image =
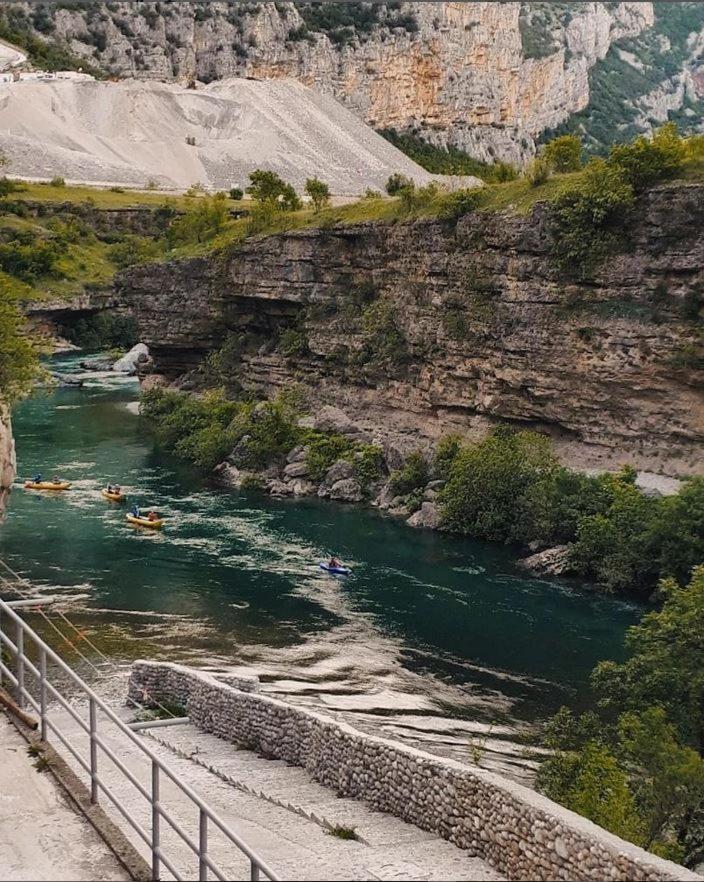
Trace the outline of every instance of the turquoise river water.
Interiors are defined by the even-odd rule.
[[[599,659],[620,657],[624,630],[640,616],[636,606],[525,575],[506,548],[412,529],[372,510],[319,501],[275,501],[263,495],[228,490],[159,451],[137,411],[137,382],[105,374],[81,375],[77,356],[60,358],[52,366],[84,377],[84,387],[45,391],[18,405],[14,417],[20,475],[0,535],[0,556],[46,594],[66,594],[71,616],[87,629],[105,652],[122,660],[148,656],[258,673],[267,691],[353,719],[354,723],[445,753],[462,754],[469,739],[480,737],[491,765],[524,774],[523,743],[534,720],[543,718],[562,703],[585,704],[589,671]],[[123,508],[106,502],[98,491],[109,480],[120,480],[132,501],[157,508],[168,521],[163,533],[151,533],[126,525]],[[74,482],[71,491],[53,495],[23,490],[20,480],[41,470],[47,476],[58,473]],[[317,563],[333,551],[354,567],[354,576],[342,581],[319,572]]]

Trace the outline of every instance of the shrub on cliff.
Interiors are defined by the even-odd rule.
[[[392,196],[396,195],[404,188],[415,184],[406,176],[399,173],[393,173],[387,180],[385,187],[385,189],[388,195]]]
[[[293,187],[282,179],[278,174],[272,171],[258,169],[250,173],[250,185],[245,189],[257,203],[267,203],[283,210],[297,210],[301,208],[302,203]]]
[[[443,198],[438,211],[439,218],[445,220],[456,220],[460,217],[468,213],[477,209],[481,204],[484,198],[484,188],[480,187],[455,190]]]
[[[420,451],[415,451],[407,457],[402,468],[392,472],[390,478],[390,488],[395,495],[405,496],[425,487],[430,478],[430,471],[426,459]]]
[[[149,238],[130,234],[125,234],[120,241],[111,246],[108,251],[109,258],[118,268],[123,269],[138,264],[147,262],[156,259],[162,255],[162,249],[157,241]]]
[[[685,159],[686,149],[684,140],[680,137],[675,123],[667,123],[655,132],[651,139],[641,136],[626,144],[615,144],[611,149],[608,161],[610,166],[619,169],[637,194],[641,192],[659,181],[672,177],[679,171]]]
[[[554,204],[550,223],[553,256],[560,267],[569,274],[586,275],[593,266],[618,247],[623,241],[625,220],[634,202],[634,190],[620,168],[610,165],[604,159],[592,159],[586,167],[580,182],[557,199]]]
[[[557,173],[565,173],[577,171],[582,167],[582,144],[578,137],[571,135],[564,135],[550,141],[542,148],[541,155],[551,170]]]
[[[227,201],[224,194],[218,193],[211,197],[202,197],[182,215],[174,220],[168,228],[167,239],[172,246],[177,245],[208,242],[221,232],[228,219]]]

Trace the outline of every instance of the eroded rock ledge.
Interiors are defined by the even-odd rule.
[[[637,208],[629,250],[608,260],[591,279],[580,283],[560,279],[550,258],[545,205],[526,216],[473,213],[454,225],[433,220],[391,224],[364,223],[321,230],[302,230],[247,241],[223,255],[135,267],[118,278],[118,295],[136,315],[140,334],[153,356],[156,375],[181,382],[214,350],[236,341],[231,381],[239,388],[267,396],[293,384],[306,392],[310,411],[325,404],[341,407],[360,431],[381,432],[401,449],[422,449],[452,430],[477,438],[496,422],[506,421],[550,433],[563,462],[580,467],[615,468],[627,461],[641,469],[675,475],[704,473],[704,396],[700,306],[704,274],[704,186],[674,185],[651,191]],[[281,344],[286,330],[298,335],[295,354]],[[386,353],[389,333],[397,350]]]

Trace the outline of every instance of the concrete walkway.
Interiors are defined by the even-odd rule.
[[[86,819],[75,811],[50,773],[41,773],[34,766],[34,761],[27,752],[28,744],[0,711],[0,878],[5,882],[19,880],[126,880],[130,878]]]
[[[490,866],[439,837],[386,814],[375,812],[358,800],[338,798],[334,792],[312,781],[304,770],[263,758],[186,725],[152,730],[158,738],[144,735],[145,743],[211,806],[284,880],[495,880],[501,878]],[[101,776],[148,832],[150,828],[149,804],[107,760],[100,759]],[[138,779],[147,785],[150,767],[144,755],[118,729],[99,725],[101,735]],[[249,864],[242,854],[214,831],[209,840],[210,856],[232,880],[249,878]],[[162,777],[161,804],[190,835],[197,839],[197,813],[179,789]],[[197,858],[162,822],[162,847],[184,878],[195,878]],[[148,851],[105,800],[100,801],[104,808],[147,858]],[[83,736],[70,717],[57,711],[53,717],[64,731],[79,739]],[[351,842],[330,834],[328,825],[354,828],[360,840]],[[164,869],[162,879],[171,878]]]

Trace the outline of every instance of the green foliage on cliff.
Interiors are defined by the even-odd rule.
[[[55,39],[40,39],[32,33],[32,23],[24,11],[18,7],[0,8],[0,38],[24,50],[33,64],[41,70],[52,71],[81,69],[99,79],[105,76],[104,72],[84,58],[76,55],[71,51],[69,46]]]
[[[430,477],[430,470],[427,462],[421,451],[415,451],[408,456],[401,468],[392,472],[390,478],[390,487],[393,493],[398,496],[405,496],[426,486]]]
[[[39,351],[34,341],[28,335],[20,308],[17,288],[13,285],[12,280],[0,273],[0,402],[10,404],[29,392],[35,380],[40,376]]]
[[[363,42],[382,27],[393,28],[401,28],[413,34],[418,28],[416,18],[412,13],[404,11],[398,2],[383,3],[369,2],[341,3],[300,2],[296,0],[294,4],[304,22],[304,26],[289,32],[289,40],[299,40],[307,38],[311,32],[322,34],[328,37],[334,45],[342,47],[355,41]]]
[[[502,162],[486,163],[476,159],[454,146],[442,147],[435,146],[417,135],[399,132],[394,129],[384,129],[379,132],[382,136],[426,170],[434,174],[466,176],[475,176],[487,182],[497,182],[515,179],[517,172],[512,166]]]
[[[66,325],[62,328],[63,334],[71,343],[89,351],[93,351],[116,348],[123,350],[128,349],[138,342],[137,327],[135,319],[130,316],[116,314],[108,312],[104,312],[85,317]]]
[[[271,205],[281,210],[296,211],[302,207],[301,201],[293,187],[273,171],[258,169],[250,173],[250,184],[245,190],[257,203]]]
[[[573,135],[564,135],[549,141],[543,148],[540,153],[554,173],[565,173],[577,171],[582,167],[582,145],[579,139]]]
[[[704,561],[704,478],[690,478],[677,495],[662,498],[645,496],[635,487],[633,470],[625,469],[621,473],[587,476],[559,466],[548,438],[534,432],[498,427],[482,443],[459,445],[455,440],[442,450],[442,472],[448,480],[440,495],[444,524],[453,531],[485,539],[526,545],[534,541],[545,547],[568,543],[570,564],[574,572],[597,583],[605,592],[632,592],[648,598],[661,578],[672,577],[682,583],[696,565]]]
[[[600,711],[575,715],[565,707],[547,724],[545,742],[554,752],[539,770],[538,785],[547,795],[614,832],[665,857],[695,865],[704,851],[704,682],[704,566],[698,566],[685,587],[670,578],[661,583],[662,609],[649,613],[626,634],[627,657],[624,663],[601,662],[591,676]]]
[[[341,459],[350,461],[354,468],[354,474],[365,494],[382,473],[382,451],[374,445],[359,442],[337,433],[299,427],[300,405],[295,395],[283,392],[274,399],[255,403],[249,400],[234,401],[227,398],[221,389],[211,390],[200,396],[155,388],[141,395],[141,414],[153,424],[157,437],[164,447],[200,467],[211,469],[228,458],[237,468],[260,471],[273,464],[282,464],[286,455],[298,445],[306,447],[305,459],[310,480],[321,481],[329,467]]]

